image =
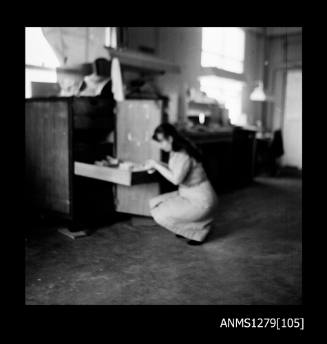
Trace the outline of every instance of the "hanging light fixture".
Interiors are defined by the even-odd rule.
[[[267,80],[262,81],[258,80],[260,81],[257,81],[257,85],[250,95],[250,100],[253,101],[264,102],[268,100],[268,97],[264,89],[264,81],[266,81]],[[263,39],[264,48],[263,46],[264,56],[264,62],[263,79],[265,79],[266,75],[266,69],[268,64],[267,60],[266,41],[266,28],[264,28]]]
[[[250,96],[250,100],[253,101],[260,101],[262,102],[267,100],[267,96],[264,91],[263,84],[263,82],[262,81],[258,81],[258,85],[253,91]]]

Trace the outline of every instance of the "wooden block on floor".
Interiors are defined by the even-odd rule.
[[[61,228],[57,230],[59,232],[70,238],[75,240],[76,239],[81,238],[87,236],[87,232],[85,231],[81,231],[73,232],[71,231],[67,228]]]

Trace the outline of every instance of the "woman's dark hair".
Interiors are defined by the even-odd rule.
[[[185,150],[187,154],[195,159],[200,162],[202,161],[202,155],[198,148],[180,133],[178,131],[172,124],[168,123],[163,123],[156,128],[152,137],[152,139],[159,142],[158,134],[162,134],[164,138],[172,137],[172,150],[176,152],[183,150]]]

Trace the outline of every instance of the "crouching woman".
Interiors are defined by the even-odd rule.
[[[147,167],[157,170],[164,177],[173,184],[178,185],[178,190],[173,192],[163,194],[153,198],[150,201],[150,212],[156,222],[163,227],[175,233],[177,237],[182,237],[188,239],[188,244],[192,245],[196,245],[200,244],[204,241],[211,229],[216,211],[218,202],[217,196],[207,177],[202,165],[202,158],[197,148],[178,132],[174,126],[168,123],[164,123],[156,128],[153,135],[153,139],[158,142],[160,149],[169,153],[169,162],[166,164],[152,160],[147,161]]]

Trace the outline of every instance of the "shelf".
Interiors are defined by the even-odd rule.
[[[136,70],[141,71],[161,74],[166,72],[175,73],[180,73],[181,71],[180,67],[177,65],[168,61],[158,58],[149,54],[144,53],[136,51],[126,50],[128,49],[121,50],[117,50],[112,48],[106,47],[111,57],[117,57],[119,60],[122,66],[132,70]]]

